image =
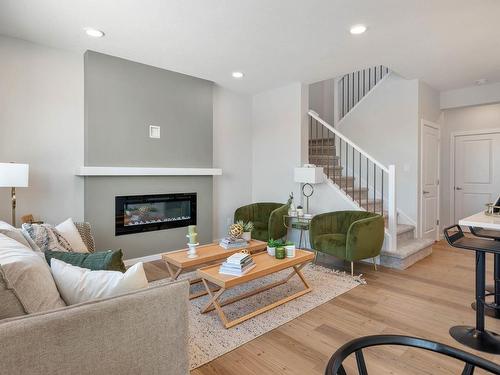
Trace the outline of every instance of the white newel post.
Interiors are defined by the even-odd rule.
[[[397,218],[396,195],[396,169],[395,165],[389,165],[388,168],[389,173],[388,174],[388,216],[389,224],[388,226],[390,237],[389,251],[396,251],[397,247]]]
[[[334,118],[333,119],[333,126],[336,127],[340,119],[340,110],[339,112],[340,106],[340,91],[339,87],[340,79],[335,77],[334,82],[334,97],[333,110],[333,114]]]

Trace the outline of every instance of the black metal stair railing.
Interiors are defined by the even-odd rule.
[[[343,118],[362,98],[390,72],[389,68],[382,65],[372,67],[347,74],[343,76],[339,79],[338,85],[339,98],[338,102],[339,108],[339,120]]]

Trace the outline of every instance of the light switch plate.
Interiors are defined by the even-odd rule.
[[[160,126],[156,126],[150,125],[149,128],[149,136],[150,138],[154,138],[159,139],[160,137]]]

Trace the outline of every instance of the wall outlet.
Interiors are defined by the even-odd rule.
[[[149,128],[149,137],[152,138],[159,139],[160,137],[160,126],[156,126],[150,125]]]

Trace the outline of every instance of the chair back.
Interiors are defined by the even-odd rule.
[[[349,356],[354,353],[356,358],[357,370],[360,375],[369,375],[363,353],[363,349],[374,346],[393,345],[412,347],[430,351],[444,355],[458,360],[464,362],[464,368],[461,375],[473,375],[475,369],[479,368],[493,374],[500,374],[500,366],[494,363],[472,354],[450,346],[436,342],[415,337],[396,335],[377,335],[373,336],[368,336],[355,339],[345,344],[335,352],[329,361],[325,371],[325,375],[348,375],[343,365],[343,361]]]

